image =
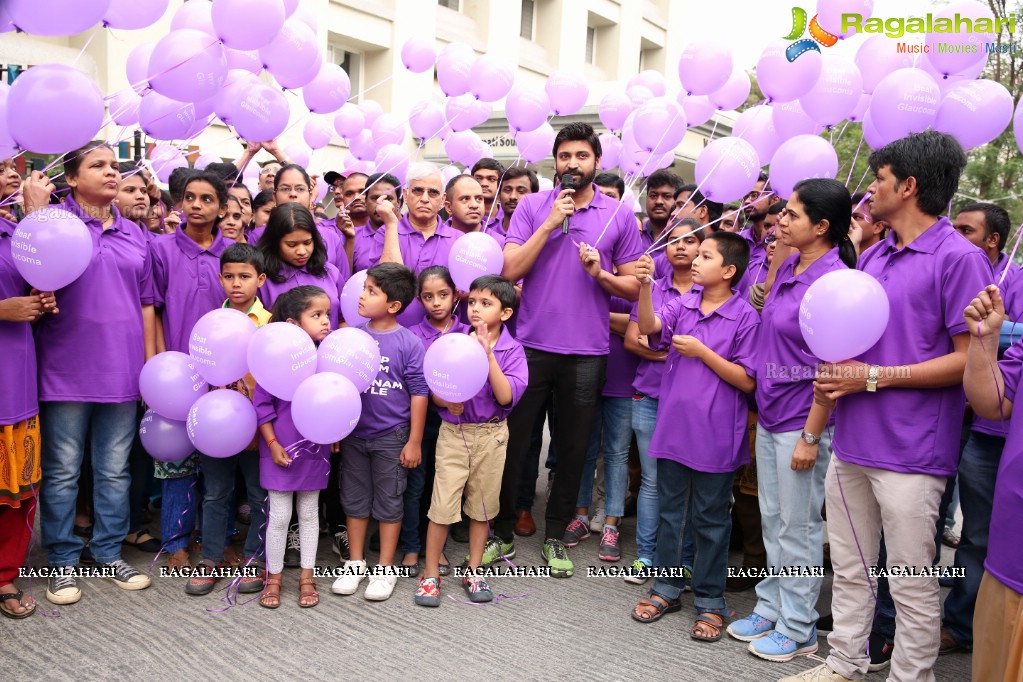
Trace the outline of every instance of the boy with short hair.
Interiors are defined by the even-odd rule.
[[[653,262],[645,257],[636,264],[636,276],[641,285],[638,313],[639,332],[648,335],[652,349],[670,347],[649,455],[657,460],[657,490],[660,519],[656,545],[656,567],[664,571],[681,569],[684,532],[691,526],[697,551],[692,572],[692,586],[697,617],[691,630],[692,639],[711,642],[719,640],[728,613],[724,598],[731,519],[729,509],[734,472],[749,460],[747,395],[755,389],[755,354],[759,315],[742,296],[735,296],[730,287],[745,274],[750,252],[745,239],[729,232],[707,235],[692,266],[692,282],[702,288],[671,300],[655,313],[652,301]],[[664,613],[680,609],[680,596],[688,576],[658,576],[648,599],[641,600],[632,613],[633,618],[644,623],[659,619]]]
[[[423,373],[424,348],[419,338],[398,323],[397,316],[413,301],[417,280],[409,269],[398,263],[383,263],[369,269],[363,291],[359,299],[359,314],[370,321],[359,327],[372,336],[380,348],[381,364],[377,379],[362,396],[362,418],[352,434],[342,442],[340,495],[347,517],[351,559],[345,562],[343,574],[333,583],[332,592],[344,595],[355,594],[361,580],[369,575],[365,596],[367,600],[382,601],[390,597],[396,582],[394,561],[401,525],[407,470],[419,465],[429,390]],[[380,563],[371,574],[363,555],[370,514],[379,521]]]
[[[261,528],[265,525],[265,499],[267,494],[260,484],[257,442],[256,438],[241,454],[223,459],[199,455],[205,484],[205,493],[202,499],[202,558],[186,584],[185,594],[200,596],[208,594],[213,590],[217,580],[216,570],[224,564],[238,564],[240,559],[232,548],[230,557],[225,557],[225,546],[235,493],[236,467],[240,467],[244,477],[250,510],[250,527],[245,541],[244,554],[252,565],[262,568],[263,545]],[[221,307],[237,310],[247,315],[258,328],[270,322],[270,312],[265,310],[257,295],[266,278],[262,254],[252,246],[244,243],[228,246],[221,255],[219,280],[228,298]],[[263,575],[243,577],[237,590],[242,593],[259,592],[263,587]],[[251,400],[256,383],[250,373],[229,387],[241,393]]]
[[[528,380],[528,370],[524,350],[504,326],[514,313],[517,295],[513,283],[499,276],[487,275],[472,281],[468,298],[468,316],[475,330],[472,334],[481,344],[489,361],[489,381],[478,394],[466,403],[452,403],[434,395],[443,422],[437,444],[436,475],[427,531],[426,566],[414,602],[423,606],[440,606],[439,562],[450,525],[461,518],[459,507],[465,492],[464,512],[470,519],[470,551],[463,586],[472,602],[490,602],[493,594],[486,580],[475,572],[482,566],[491,563],[500,555],[500,542],[493,538],[488,541],[489,520],[498,513],[508,436],[507,417],[525,390]],[[489,561],[484,560],[485,551],[490,554]]]

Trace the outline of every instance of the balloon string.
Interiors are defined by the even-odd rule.
[[[875,582],[871,580],[870,571],[864,556],[864,553],[854,526],[852,521],[851,514],[844,492],[837,466],[834,471],[840,494],[853,537],[865,574],[866,579],[871,591],[876,606],[878,600],[878,596],[875,587]],[[832,428],[830,424],[827,427],[830,441],[832,438]]]
[[[347,101],[351,102],[355,100],[370,91],[386,83],[394,78],[393,74],[387,77],[380,81],[368,87],[357,93],[350,96]]]
[[[681,224],[681,220],[667,226],[656,242],[645,251],[645,255],[665,248],[670,244],[675,243],[690,235],[712,226],[724,220],[726,216],[722,216],[698,228],[694,228],[691,232],[661,244],[656,243]],[[753,205],[762,199],[775,194],[771,191],[763,192],[755,199],[736,210],[736,214]],[[701,201],[696,208],[704,203]]]
[[[521,153],[520,153],[512,164],[505,168],[498,181],[494,199],[489,212],[481,227],[481,232],[485,233],[494,214],[495,209],[500,204],[500,192],[502,183],[507,172],[513,167],[515,167],[522,158]]]
[[[219,609],[207,609],[207,613],[224,613],[236,606],[243,606],[260,598],[265,590],[243,602],[238,602],[241,582],[246,576],[246,570],[258,559],[253,554],[242,567],[239,575],[232,579],[227,588],[224,600],[227,606]],[[265,530],[268,526],[269,514],[269,496],[267,495],[263,500],[264,516],[264,522],[256,532],[259,543],[263,548],[263,553],[265,558],[266,546]],[[250,527],[249,532],[253,532],[254,529]],[[265,559],[263,560],[265,573]]]
[[[68,66],[75,67],[77,63],[82,56],[88,48],[95,37],[100,28],[98,25],[92,32],[79,52]]]
[[[1023,239],[1023,223],[1016,229],[1015,242],[1007,263],[997,283],[998,286],[1000,287],[1008,274],[1011,266],[1014,262],[1020,243],[1022,237]]]
[[[853,173],[855,169],[855,165],[858,159],[864,140],[862,135],[855,151],[852,161],[850,165],[845,185],[848,188]]]
[[[1000,373],[997,369],[996,363],[992,363],[985,346],[982,335],[983,323],[982,319],[978,324],[977,336],[984,356],[988,363],[994,383],[999,410],[1000,420],[1000,428],[1006,437],[1008,434],[1008,429],[1005,421],[1006,417],[1003,405],[1003,393],[998,381]],[[992,330],[999,334],[1001,330]],[[1010,341],[1013,332],[1010,329]]]
[[[855,187],[851,193],[852,194],[856,194],[866,177],[870,170],[869,165],[860,180]]]
[[[838,139],[832,142],[832,147],[840,142],[845,131],[848,126],[849,122],[847,119],[843,124],[843,125],[839,133]],[[833,134],[833,128],[832,131]],[[862,136],[861,139],[862,141]]]
[[[154,568],[160,557],[166,550],[169,544],[182,537],[190,534],[194,528],[184,529],[183,524],[184,519],[189,513],[193,498],[193,492],[197,486],[198,482],[198,476],[196,473],[193,477],[192,482],[188,489],[185,508],[177,520],[177,524],[179,532],[165,541],[150,564],[149,573],[152,574]]]

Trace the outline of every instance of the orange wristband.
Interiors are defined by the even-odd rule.
[[[272,439],[267,443],[268,447],[272,446],[273,444],[278,442],[279,441],[275,438],[273,439]]]

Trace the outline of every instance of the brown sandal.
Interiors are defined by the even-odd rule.
[[[643,623],[653,623],[668,613],[676,612],[681,610],[681,600],[670,601],[656,594],[651,594],[649,599],[644,599],[639,602],[634,609],[631,615],[634,620]]]
[[[300,580],[300,585],[299,606],[302,608],[308,608],[315,607],[319,602],[319,594],[316,588],[316,580],[311,577]],[[304,590],[303,587],[312,586],[313,590]],[[305,600],[312,598],[312,603],[305,603]]]
[[[186,549],[180,549],[170,554],[167,563],[167,568],[173,571],[180,571],[191,568],[189,551]]]
[[[279,607],[281,602],[280,595],[283,576],[280,574],[268,574],[264,591],[259,600],[260,605],[269,609],[275,609]]]
[[[244,564],[246,560],[245,556],[234,547],[229,546],[225,549],[222,563],[225,566],[233,568],[239,568]]]
[[[693,640],[706,642],[715,642],[720,640],[722,636],[722,629],[724,625],[724,619],[721,615],[711,612],[705,612],[698,615],[691,630],[691,637]]]

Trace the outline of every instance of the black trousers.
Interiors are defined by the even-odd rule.
[[[574,515],[588,443],[598,409],[600,395],[605,383],[607,356],[563,355],[525,348],[530,383],[508,420],[510,433],[500,497],[500,511],[494,523],[494,533],[507,543],[512,541],[520,479],[528,455],[535,421],[542,419],[547,397],[552,396],[558,426],[554,435],[558,457],[557,471],[546,511],[545,538],[562,539],[567,525]]]

